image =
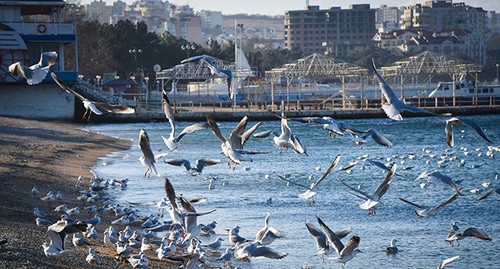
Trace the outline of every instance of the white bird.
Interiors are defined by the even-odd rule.
[[[398,249],[396,243],[399,242],[397,239],[391,239],[390,244],[391,245],[386,248],[386,253],[389,254],[394,254],[398,253]]]
[[[266,246],[262,246],[257,242],[246,242],[244,243],[239,243],[235,245],[234,250],[234,255],[237,259],[249,261],[251,257],[264,257],[272,259],[281,259],[287,256],[288,254],[284,252],[275,250],[271,248]]]
[[[247,116],[244,116],[230,134],[229,139],[226,139],[222,134],[215,120],[212,115],[208,115],[207,120],[208,124],[212,131],[221,142],[221,147],[223,154],[229,159],[228,166],[237,165],[244,161],[252,161],[252,159],[248,157],[242,156],[245,154],[259,154],[265,152],[252,152],[244,150],[243,151],[243,147],[248,140],[248,139],[260,124],[260,122],[251,127],[248,131],[244,132],[247,124],[248,118]]]
[[[430,172],[424,171],[414,180],[416,181],[422,179],[427,178],[427,184],[425,185],[428,185],[434,181],[438,180],[443,183],[450,186],[455,192],[460,193],[460,191],[456,184],[456,183],[452,178],[437,171]]]
[[[35,217],[44,218],[48,215],[47,213],[41,210],[36,207],[35,206],[33,213]]]
[[[221,260],[225,262],[226,263],[230,261],[233,257],[233,255],[232,251],[230,247],[227,247],[224,252],[218,259],[219,260]]]
[[[47,232],[49,236],[50,243],[45,242],[42,246],[43,246],[44,252],[47,257],[58,257],[69,252],[69,250],[65,250],[64,246],[66,237],[69,234],[86,231],[87,224],[83,223],[76,223],[65,220],[60,220],[48,227]]]
[[[40,227],[47,227],[51,225],[53,223],[48,220],[43,218],[37,217],[35,220],[37,226]]]
[[[415,213],[420,217],[424,217],[431,216],[436,214],[438,209],[448,204],[449,204],[455,200],[460,196],[460,192],[457,192],[451,197],[449,199],[442,203],[432,207],[430,206],[425,206],[414,203],[407,200],[403,198],[398,198],[402,201],[416,207]]]
[[[182,60],[181,63],[195,62],[200,61],[205,63],[210,70],[212,75],[222,76],[221,75],[228,77],[227,78],[228,90],[228,96],[231,100],[232,99],[231,94],[231,88],[233,77],[231,70],[227,69],[223,69],[217,68],[213,62],[213,57],[212,57],[208,55],[198,55],[200,56],[195,56]]]
[[[138,253],[140,254],[130,256],[128,259],[129,262],[132,266],[132,268],[137,269],[135,268],[144,269],[148,268],[148,259],[147,255],[143,253]]]
[[[256,242],[260,243],[262,245],[268,245],[272,243],[275,239],[283,237],[282,232],[276,229],[277,228],[271,227],[269,225],[269,221],[271,214],[270,212],[266,212],[264,222],[264,227],[259,230],[256,234],[255,241]]]
[[[202,159],[197,159],[194,167],[192,167],[190,162],[188,160],[184,159],[165,159],[164,162],[171,165],[177,166],[181,166],[185,168],[189,175],[194,176],[201,174],[204,168],[205,167],[217,164],[221,162],[221,160],[217,159],[210,159],[200,158]]]
[[[316,246],[319,254],[324,255],[328,255],[334,252],[333,243],[330,242],[325,233],[323,228],[321,229],[317,227],[312,223],[306,219],[305,224],[309,232],[315,240]],[[348,228],[341,230],[334,233],[340,240],[349,234],[352,228]],[[321,225],[326,226],[317,215],[318,222],[323,224]]]
[[[144,129],[141,129],[139,135],[139,145],[141,150],[143,154],[139,159],[143,166],[145,166],[147,169],[144,175],[145,177],[149,177],[150,173],[152,173],[157,176],[161,176],[160,175],[157,171],[155,164],[157,160],[169,154],[170,153],[162,154],[155,156],[152,151],[150,145],[149,137]]]
[[[128,244],[123,245],[119,242],[116,242],[116,252],[120,259],[120,263],[124,263],[129,256],[130,258],[131,250]]]
[[[461,256],[454,256],[449,258],[448,258],[444,260],[438,265],[437,269],[443,269],[445,266],[458,259]]]
[[[76,249],[77,247],[78,252],[80,251],[79,248],[85,244],[85,240],[82,236],[81,238],[78,233],[74,233],[73,235],[72,242],[75,247]]]
[[[145,252],[152,249],[152,246],[148,243],[147,238],[142,238],[141,242],[141,246],[140,250],[141,252]]]
[[[492,143],[492,142],[483,131],[479,125],[475,122],[469,119],[463,118],[454,117],[446,121],[445,131],[447,144],[451,147],[455,146],[454,145],[454,139],[453,130],[454,126],[459,125],[466,125],[472,128],[485,140],[490,143]]]
[[[379,83],[380,88],[383,95],[387,102],[387,104],[383,104],[382,108],[386,114],[390,119],[399,121],[403,119],[400,113],[403,111],[410,111],[408,112],[423,114],[435,116],[436,114],[423,109],[418,108],[413,106],[407,105],[401,100],[397,98],[392,89],[389,85],[377,70],[374,62],[372,59],[372,66]]]
[[[89,253],[86,257],[86,259],[87,263],[91,264],[91,265],[98,261],[99,261],[99,257],[96,254],[93,247],[92,247],[90,248],[89,249]]]
[[[335,233],[318,217],[317,217],[319,225],[324,232],[329,243],[335,250],[337,254],[337,257],[333,258],[334,261],[340,263],[343,269],[346,263],[355,257],[359,253],[363,252],[357,248],[360,242],[360,237],[356,235],[352,236],[351,238],[345,246],[340,240],[340,237]]]
[[[306,189],[306,191],[298,195],[299,199],[306,200],[309,202],[310,199],[312,199],[312,204],[314,204],[314,197],[317,193],[314,190],[318,184],[322,182],[333,170],[337,165],[340,159],[340,155],[337,155],[335,159],[334,159],[329,167],[321,177],[310,185],[311,186],[302,185],[304,184],[297,183],[277,174],[278,178],[279,178],[288,182],[295,185],[300,186]]]
[[[350,193],[366,201],[359,205],[360,209],[369,210],[368,215],[376,214],[375,206],[377,206],[382,196],[386,193],[389,188],[397,168],[397,164],[393,164],[390,171],[387,174],[382,182],[377,188],[372,195],[370,195],[362,191],[352,187],[348,185],[338,178],[338,180],[351,191]]]
[[[202,245],[202,246],[207,248],[208,250],[216,252],[220,249],[222,245],[222,241],[224,241],[224,239],[220,237],[219,236],[216,240],[208,244]]]
[[[35,186],[34,185],[31,191],[31,193],[35,196],[36,196],[40,193],[39,189]]]
[[[290,149],[294,150],[296,153],[301,154],[308,155],[305,147],[300,140],[296,135],[292,134],[290,127],[288,125],[288,121],[285,117],[281,117],[281,132],[278,136],[276,132],[271,132],[274,136],[273,140],[275,145],[282,150],[283,148]]]
[[[52,71],[51,75],[55,82],[66,92],[73,95],[82,101],[83,106],[86,110],[83,116],[84,120],[90,121],[91,114],[93,113],[97,115],[102,115],[104,110],[109,113],[127,114],[131,114],[135,113],[135,109],[130,107],[126,105],[114,105],[106,103],[100,102],[92,101],[86,98],[77,92],[67,85]]]
[[[452,233],[444,240],[451,243],[449,244],[453,245],[454,242],[457,242],[458,247],[459,246],[458,241],[463,239],[467,237],[474,237],[483,240],[491,241],[492,239],[487,233],[480,229],[473,227],[470,227],[466,228],[460,232],[456,233]]]
[[[34,85],[38,84],[44,80],[50,69],[52,65],[56,64],[58,57],[57,52],[53,51],[48,52],[41,53],[40,59],[38,63],[30,66],[30,67],[25,66],[23,63],[19,62],[14,63],[10,65],[8,69],[11,74],[22,77],[27,80],[27,84]]]
[[[199,130],[206,129],[209,127],[207,123],[202,123],[204,124],[199,123],[190,125],[184,128],[178,136],[175,136],[176,124],[173,110],[167,95],[164,90],[162,93],[162,107],[166,117],[169,122],[171,126],[171,130],[170,134],[168,138],[162,135],[162,138],[166,146],[172,151],[178,148],[180,140],[186,135]]]
[[[207,212],[201,213],[197,213],[191,202],[181,195],[180,201],[185,213],[184,218],[185,237],[182,242],[189,242],[193,238],[197,236],[201,231],[202,224],[197,224],[197,217],[212,213],[215,209]]]

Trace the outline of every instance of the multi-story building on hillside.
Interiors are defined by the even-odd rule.
[[[395,7],[389,7],[386,5],[382,5],[376,9],[375,16],[375,21],[378,32],[388,32],[394,30],[399,29],[399,23],[402,12],[401,8]]]
[[[289,50],[295,49],[299,49],[306,53],[324,53],[325,49],[335,55],[342,52],[361,47],[365,47],[369,45],[376,32],[375,23],[375,10],[370,8],[370,4],[362,4],[358,5],[351,5],[349,9],[342,9],[339,7],[333,7],[329,9],[322,9],[318,6],[307,6],[305,10],[294,10],[286,11],[285,15],[284,26],[285,48]]]

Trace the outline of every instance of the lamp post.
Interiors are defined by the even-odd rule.
[[[194,44],[187,44],[185,45],[181,45],[181,49],[187,53],[187,58],[191,57],[190,56],[190,51],[196,50],[194,49],[196,48]]]
[[[500,64],[497,63],[496,66],[496,83],[500,83],[499,78],[499,70]]]
[[[148,109],[149,93],[149,83],[148,85],[149,77],[147,76],[145,77],[144,78],[146,86],[146,109]],[[141,86],[142,88],[142,85]]]
[[[142,53],[142,49],[138,49],[134,48],[133,49],[129,49],[129,53],[132,54],[133,54],[134,58],[135,65],[135,69],[136,71],[138,66],[137,63],[137,54],[141,54]]]
[[[96,84],[97,88],[101,89],[100,88],[100,84],[101,76],[100,75],[96,75]]]

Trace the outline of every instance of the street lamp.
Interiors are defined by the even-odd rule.
[[[129,53],[134,55],[135,69],[136,71],[137,69],[137,56],[138,52],[140,54],[142,53],[142,49],[138,49],[134,48],[133,49],[129,49]]]
[[[96,85],[99,89],[100,87],[100,82],[101,76],[100,75],[96,75]]]
[[[149,92],[149,83],[148,85],[149,77],[147,76],[145,77],[144,78],[146,86],[146,109],[148,108]],[[142,88],[142,85],[141,86]]]
[[[190,56],[190,52],[191,50],[195,50],[195,48],[196,48],[194,44],[187,44],[185,45],[181,45],[181,48],[182,50],[187,52],[187,58],[191,57]]]
[[[496,77],[496,83],[500,83],[499,78],[499,70],[500,64],[497,63],[496,66],[496,72],[497,70]]]

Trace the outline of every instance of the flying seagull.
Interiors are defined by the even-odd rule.
[[[454,256],[449,258],[448,258],[444,260],[438,265],[437,269],[442,269],[447,265],[458,259],[461,256]]]
[[[375,64],[374,60],[372,58],[372,67],[379,82],[379,85],[382,93],[388,104],[383,104],[382,108],[386,114],[390,119],[399,121],[403,119],[400,113],[403,111],[408,111],[414,113],[424,114],[429,115],[436,116],[436,114],[413,106],[407,105],[401,100],[397,98],[392,89],[389,85],[377,70]]]
[[[49,71],[50,67],[56,63],[58,58],[58,54],[54,50],[49,52],[45,52],[41,54],[39,62],[29,67],[25,66],[23,63],[19,62],[14,63],[10,65],[8,69],[10,73],[16,76],[20,76],[26,79],[28,85],[34,85],[38,84],[44,80]]]
[[[190,62],[196,62],[200,61],[205,63],[208,67],[210,70],[212,75],[222,76],[226,76],[227,78],[228,90],[228,96],[231,100],[231,88],[233,77],[231,70],[227,69],[221,69],[217,68],[213,62],[213,57],[212,57],[208,55],[197,55],[199,56],[195,56],[182,60],[181,62],[182,64]]]
[[[479,125],[475,122],[469,119],[463,118],[454,117],[446,121],[445,131],[446,135],[446,139],[447,143],[450,147],[454,147],[454,139],[453,130],[454,126],[459,125],[466,125],[472,128],[485,140],[490,143],[492,143],[492,141],[488,138]]]
[[[343,182],[342,180],[338,179],[340,182],[350,190],[350,193],[366,201],[359,205],[360,209],[369,210],[368,215],[376,214],[375,208],[378,204],[382,196],[386,193],[389,188],[396,171],[397,164],[393,164],[390,171],[388,172],[383,181],[377,188],[372,195],[370,195],[364,192],[350,186]]]
[[[437,171],[429,172],[425,171],[414,180],[416,181],[420,179],[427,178],[427,185],[431,183],[433,181],[438,180],[445,184],[449,185],[455,192],[460,193],[460,191],[456,184],[456,183],[452,178]]]
[[[327,237],[325,233],[323,228],[321,229],[317,227],[306,219],[305,224],[309,232],[315,240],[317,249],[319,254],[324,255],[328,255],[334,252],[333,244]],[[340,240],[349,234],[352,228],[346,228],[339,231],[333,232]],[[317,216],[319,223],[319,217]],[[326,226],[325,224],[322,225]]]
[[[202,173],[202,171],[205,167],[217,164],[221,162],[221,160],[217,159],[208,159],[200,158],[202,159],[197,159],[194,168],[188,160],[184,159],[165,159],[164,162],[171,165],[184,167],[189,174],[189,175],[194,176],[195,176]]]
[[[48,227],[47,232],[49,236],[50,242],[48,245],[46,242],[41,246],[43,246],[44,252],[47,257],[58,257],[69,252],[64,248],[65,240],[68,234],[74,234],[72,233],[82,232],[86,231],[87,225],[86,223],[77,223],[65,220],[60,220]]]
[[[442,203],[432,207],[430,206],[425,206],[414,203],[407,200],[403,198],[398,198],[402,201],[409,204],[414,206],[418,208],[414,211],[418,216],[423,218],[429,216],[436,214],[438,209],[448,204],[449,204],[458,198],[461,194],[461,189],[457,192],[451,197],[449,199]]]
[[[462,232],[454,233],[451,234],[444,240],[451,243],[449,244],[453,245],[454,242],[457,242],[458,247],[459,246],[458,241],[463,239],[467,237],[474,237],[479,239],[491,241],[493,239],[487,234],[483,230],[473,227],[468,227],[461,231]]]
[[[338,163],[340,159],[340,154],[339,156],[338,154],[329,167],[323,175],[309,186],[304,185],[299,183],[297,183],[279,175],[277,175],[279,178],[295,185],[300,186],[306,189],[306,191],[298,195],[299,199],[307,200],[312,199],[312,204],[314,204],[314,197],[317,193],[313,189],[331,173]]]
[[[90,121],[91,114],[93,113],[97,115],[102,115],[104,111],[111,113],[126,114],[131,114],[135,113],[135,109],[126,105],[113,105],[101,102],[92,101],[84,97],[68,86],[53,72],[50,73],[54,81],[66,92],[75,96],[82,101],[83,105],[86,110],[83,116],[84,120]]]
[[[281,115],[281,133],[279,134],[275,131],[270,130],[258,133],[253,136],[256,138],[268,138],[272,133],[273,137],[273,141],[276,147],[282,152],[283,149],[293,149],[296,153],[301,154],[308,155],[305,147],[297,136],[292,133],[290,128],[288,125],[288,119]]]
[[[268,245],[272,243],[276,238],[280,238],[283,237],[282,233],[278,230],[274,228],[269,226],[269,219],[271,215],[271,213],[266,211],[264,223],[264,227],[259,230],[256,234],[255,242],[257,242],[261,244],[262,245]]]
[[[161,175],[157,172],[155,164],[157,160],[167,155],[171,152],[154,155],[151,149],[150,144],[149,137],[144,129],[141,129],[139,135],[139,145],[141,150],[143,154],[139,159],[143,166],[145,166],[147,169],[144,175],[145,177],[149,177],[150,173],[154,173],[157,177]]]
[[[281,259],[287,256],[288,254],[284,252],[275,250],[269,247],[260,245],[260,242],[246,242],[244,243],[237,243],[234,248],[234,255],[237,259],[249,261],[251,257],[264,257],[272,259]]]
[[[168,138],[162,135],[163,140],[166,146],[172,151],[178,148],[178,144],[185,135],[199,130],[206,129],[209,127],[207,123],[202,123],[204,124],[199,123],[190,125],[184,128],[178,136],[175,136],[176,126],[176,122],[175,122],[173,110],[171,104],[165,91],[162,91],[162,107],[166,117],[169,122],[171,126],[171,130],[170,134]]]

